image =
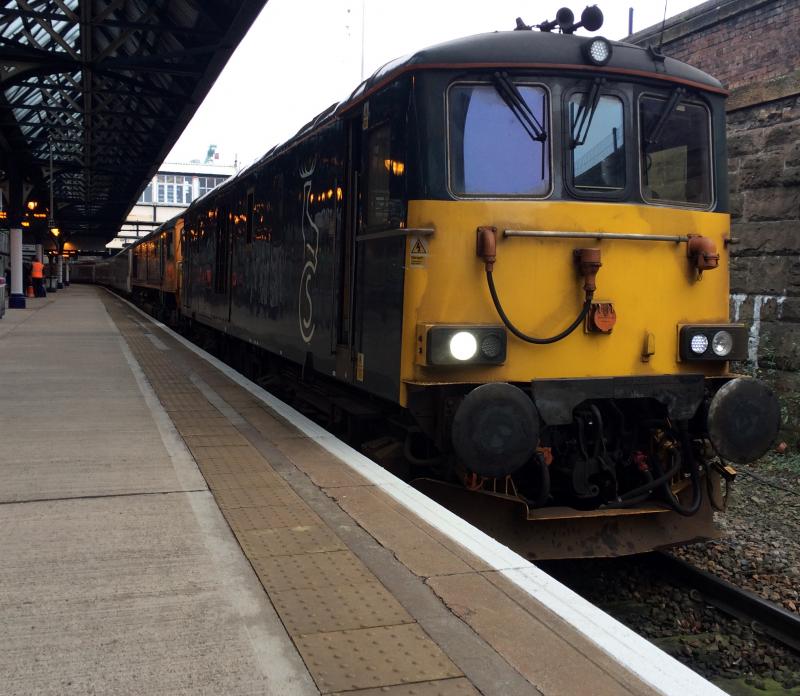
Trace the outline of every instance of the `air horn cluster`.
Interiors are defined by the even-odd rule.
[[[596,4],[586,7],[583,11],[579,22],[575,24],[573,11],[565,7],[558,10],[555,20],[552,20],[543,22],[534,26],[542,32],[550,32],[558,26],[561,33],[566,34],[572,34],[578,29],[582,27],[589,31],[596,31],[601,28],[603,21],[603,14]],[[516,20],[516,25],[515,30],[532,30],[534,25],[526,25],[519,16]]]

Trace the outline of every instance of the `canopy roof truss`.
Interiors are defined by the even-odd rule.
[[[167,154],[267,0],[0,0],[0,178],[8,178],[10,169],[18,169],[43,196],[49,192],[51,150],[53,160],[54,218],[66,233],[106,241],[113,237],[145,184]]]

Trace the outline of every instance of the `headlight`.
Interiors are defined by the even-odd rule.
[[[729,355],[733,347],[733,338],[728,331],[723,330],[716,332],[712,340],[712,349],[715,354],[721,357],[725,357]]]
[[[606,39],[602,37],[596,37],[584,44],[584,52],[587,59],[592,63],[599,66],[604,65],[610,60],[612,53],[612,48],[610,42]]]
[[[687,361],[709,361],[742,360],[747,359],[748,341],[748,333],[746,327],[741,324],[713,324],[709,325],[679,325],[679,351],[680,359]]]
[[[469,360],[475,356],[478,347],[476,338],[473,334],[467,331],[460,331],[452,336],[449,343],[450,352],[453,358],[460,361],[465,361]]]
[[[424,365],[502,364],[506,359],[507,338],[505,328],[500,326],[418,324],[417,329],[417,341],[416,364]]]
[[[701,355],[706,352],[709,344],[708,338],[703,334],[696,334],[692,336],[690,345],[692,352],[698,355]]]

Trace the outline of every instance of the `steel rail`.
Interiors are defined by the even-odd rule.
[[[768,600],[750,591],[740,588],[729,582],[665,552],[654,552],[652,556],[657,566],[696,589],[706,603],[738,619],[749,623],[756,630],[760,629],[766,634],[796,651],[800,651],[800,615],[795,614]]]

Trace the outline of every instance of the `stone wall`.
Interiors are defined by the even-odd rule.
[[[783,397],[787,426],[800,433],[800,33],[800,0],[716,0],[699,6],[668,21],[664,29],[663,50],[669,56],[690,63],[717,77],[732,92],[728,100],[728,146],[732,225],[732,235],[738,243],[731,246],[731,318],[751,324],[748,368],[772,381]],[[662,33],[660,24],[627,38],[638,45],[658,44]]]

